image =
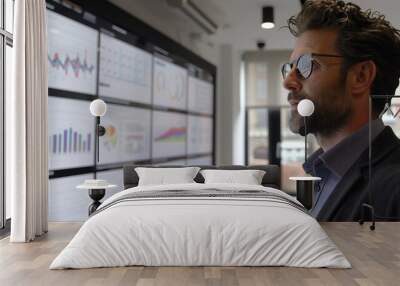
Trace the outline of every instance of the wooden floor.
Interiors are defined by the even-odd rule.
[[[386,286],[400,285],[400,223],[377,223],[377,229],[373,232],[368,229],[368,225],[360,226],[356,223],[324,223],[323,227],[344,253],[352,264],[353,268],[348,270],[332,269],[312,269],[281,267],[132,267],[77,270],[48,270],[49,264],[73,236],[79,228],[81,224],[63,223],[52,223],[48,234],[34,242],[26,244],[10,244],[7,238],[0,241],[0,286],[35,285],[73,286],[78,285],[138,285],[143,286],[164,285],[168,286],[191,285],[225,285],[229,286],[240,285],[252,286],[271,285],[378,285]]]

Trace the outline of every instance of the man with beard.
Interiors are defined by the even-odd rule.
[[[291,107],[290,129],[294,132],[304,135],[304,121],[297,111],[297,103],[303,99],[310,99],[315,104],[315,111],[307,120],[307,132],[314,134],[321,148],[311,155],[302,167],[307,173],[322,178],[315,191],[315,199],[311,214],[319,220],[341,221],[356,220],[360,218],[361,204],[368,202],[369,160],[369,124],[372,131],[372,170],[371,189],[377,220],[400,220],[400,141],[395,135],[390,127],[385,127],[379,116],[387,100],[373,100],[372,109],[373,120],[369,123],[369,101],[370,95],[393,95],[399,83],[400,71],[400,32],[391,25],[382,15],[368,10],[363,12],[357,5],[337,0],[306,1],[299,15],[291,17],[288,21],[289,30],[297,39],[289,62],[282,67],[285,88],[289,91],[288,100]]]

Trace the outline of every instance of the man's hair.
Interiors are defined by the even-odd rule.
[[[348,69],[354,64],[366,60],[372,60],[375,64],[377,69],[376,76],[371,88],[371,94],[376,95],[393,95],[399,83],[400,71],[400,31],[396,29],[379,13],[370,10],[362,11],[360,7],[352,3],[347,3],[340,0],[319,0],[311,1],[307,0],[304,5],[300,13],[291,17],[288,21],[288,27],[291,33],[297,37],[305,31],[323,29],[331,29],[337,31],[336,49],[344,58],[342,66],[342,74],[344,79]],[[382,110],[386,100],[373,100],[373,110],[379,114]]]

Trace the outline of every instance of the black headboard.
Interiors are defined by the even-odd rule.
[[[266,172],[262,180],[262,185],[267,187],[271,187],[279,189],[281,188],[281,171],[279,165],[265,165],[243,166],[239,165],[221,166],[204,166],[200,165],[199,167],[202,169],[213,169],[230,170],[234,170],[253,169],[262,170]],[[135,187],[138,185],[139,178],[135,170],[136,167],[146,167],[150,168],[155,167],[161,168],[182,167],[188,167],[186,166],[179,166],[167,165],[163,166],[145,165],[125,165],[123,169],[124,169],[124,189]],[[204,183],[204,179],[200,173],[200,171],[194,180],[198,183]]]

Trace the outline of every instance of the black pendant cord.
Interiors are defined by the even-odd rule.
[[[100,138],[99,130],[100,122],[100,118],[98,115],[96,118],[97,123],[96,121],[96,125],[96,150],[97,164],[99,161],[99,136]]]
[[[372,173],[371,163],[372,157],[372,126],[371,121],[372,103],[372,99],[370,96],[369,101],[369,135],[368,142],[369,140],[368,155],[369,159],[368,174],[369,178],[368,183],[368,203],[363,203],[361,206],[361,214],[359,222],[360,226],[364,223],[365,219],[365,209],[369,209],[371,213],[371,217],[372,223],[370,226],[370,230],[375,230],[375,219],[376,219],[374,206],[373,205],[373,200],[371,187]]]
[[[304,162],[308,161],[307,160],[307,133],[306,120],[306,116],[303,117],[304,121],[304,128],[305,136],[304,134],[305,140],[305,158]]]

